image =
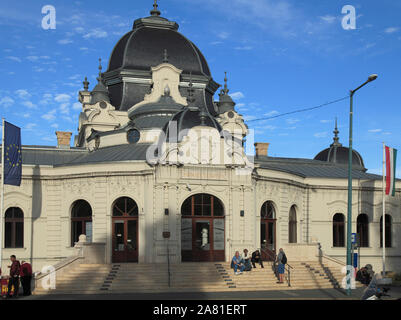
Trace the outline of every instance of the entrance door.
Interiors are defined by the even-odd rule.
[[[271,261],[275,258],[276,250],[276,228],[275,209],[274,204],[270,201],[268,201],[263,204],[261,211],[261,228],[260,239],[261,243],[260,243],[262,254],[262,259],[267,261]]]
[[[126,197],[117,199],[113,207],[112,230],[112,262],[138,262],[138,208],[134,200]]]
[[[191,197],[186,200],[182,207],[181,242],[181,247],[182,261],[224,261],[225,257],[225,242],[224,211],[220,200],[210,195],[204,194],[199,194]]]
[[[113,219],[113,262],[138,262],[138,228],[137,219],[135,218],[133,219]]]

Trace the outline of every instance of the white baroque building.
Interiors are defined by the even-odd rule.
[[[268,156],[268,143],[256,143],[256,156],[247,156],[243,149],[248,130],[241,115],[235,111],[235,104],[228,94],[227,79],[217,101],[213,97],[220,86],[213,79],[206,60],[196,46],[177,31],[179,25],[160,16],[156,7],[149,17],[136,20],[132,30],[122,37],[112,52],[107,72],[100,72],[97,85],[91,92],[86,79],[78,97],[82,107],[74,147],[70,147],[71,132],[57,132],[58,147],[23,146],[23,181],[20,187],[6,186],[5,200],[3,270],[10,255],[32,262],[35,270],[74,255],[74,246],[81,234],[86,234],[88,241],[105,244],[105,262],[165,263],[167,252],[173,262],[198,261],[229,261],[236,250],[262,248],[266,260],[282,246],[290,259],[302,259],[302,247],[319,244],[326,255],[345,261],[347,196],[347,169],[348,149],[340,144],[336,127],[333,143],[313,159],[280,158]],[[377,270],[381,269],[381,253],[382,181],[380,176],[367,173],[361,156],[354,150],[353,159],[353,209],[352,231],[360,235],[361,264],[371,263]],[[400,187],[398,181],[396,196],[388,198],[386,204],[387,270],[401,271]]]

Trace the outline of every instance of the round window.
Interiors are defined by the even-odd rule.
[[[140,132],[138,130],[134,129],[127,131],[127,139],[130,144],[132,144],[137,143],[140,139]]]
[[[105,109],[107,106],[106,102],[102,101],[100,103],[100,107],[103,109]]]
[[[234,112],[230,111],[228,114],[228,116],[230,119],[234,118],[235,115]]]

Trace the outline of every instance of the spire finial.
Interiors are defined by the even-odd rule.
[[[84,87],[84,91],[88,91],[89,87],[89,83],[87,79],[87,78],[86,76],[83,83]]]
[[[335,128],[333,132],[334,134],[333,141],[334,141],[332,145],[333,146],[341,146],[341,144],[339,142],[339,138],[338,136],[339,132],[337,122],[337,116],[335,119]]]
[[[163,63],[167,63],[169,62],[168,58],[169,58],[168,54],[167,49],[164,49],[163,58]]]
[[[227,76],[227,72],[225,72],[224,84],[224,88],[221,90],[221,94],[219,95],[226,95],[230,92],[229,91],[227,83],[228,81]]]
[[[154,9],[150,12],[152,16],[160,16],[161,12],[158,9],[158,5],[157,0],[154,0],[153,8]]]
[[[99,75],[98,79],[99,81],[102,77],[102,62],[101,64],[102,60],[103,59],[99,58],[99,68],[98,66],[99,71]]]

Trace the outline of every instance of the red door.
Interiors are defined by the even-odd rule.
[[[112,251],[113,249],[112,259],[113,263],[124,262],[138,262],[138,218],[113,218],[113,244]]]

